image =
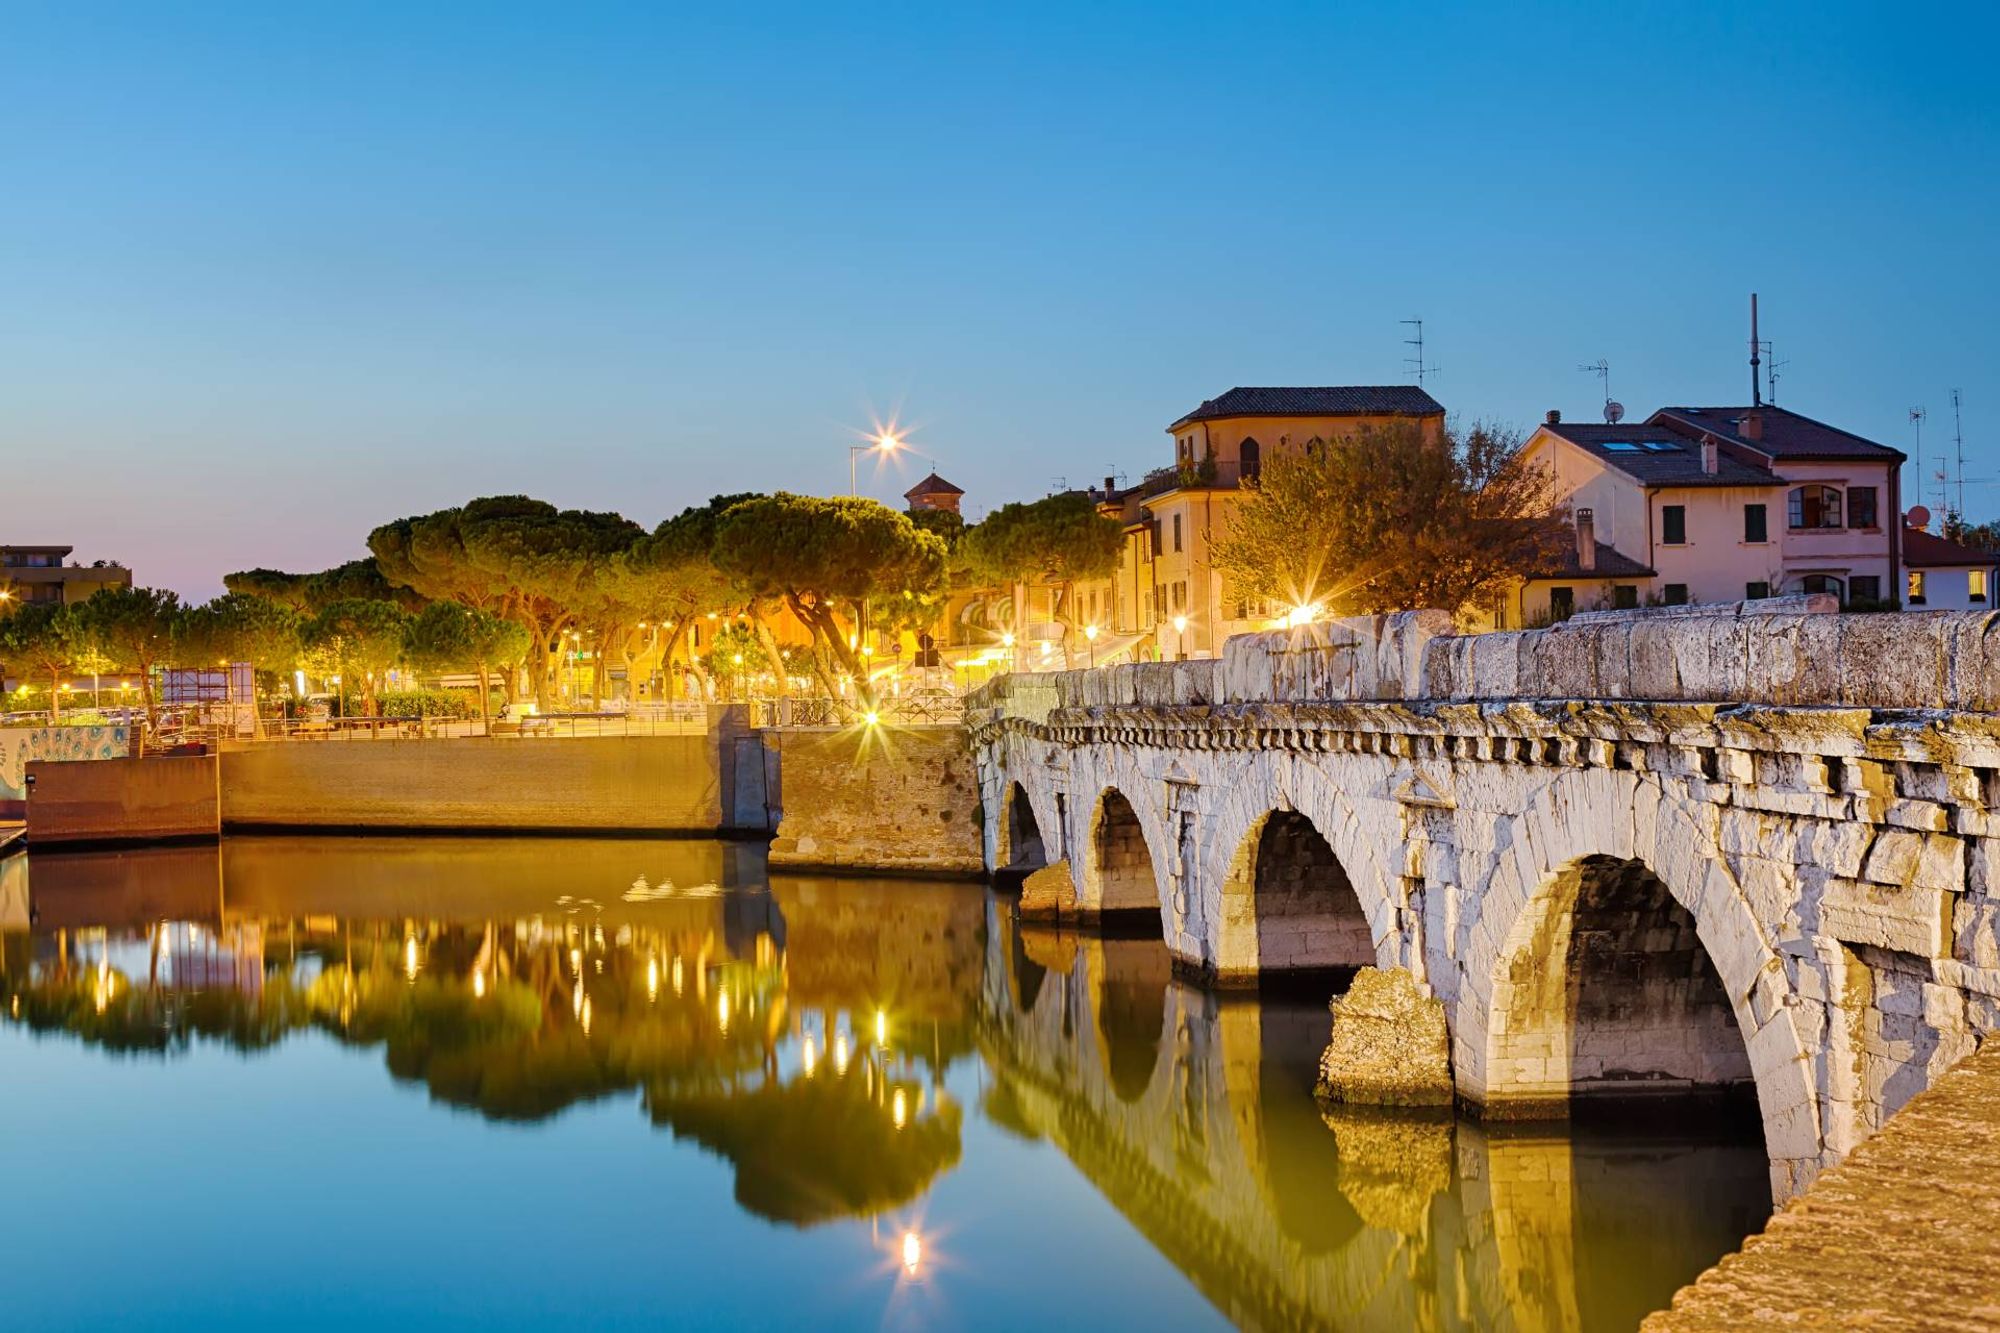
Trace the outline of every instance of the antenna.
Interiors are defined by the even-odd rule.
[[[1914,472],[1917,484],[1917,498],[1921,500],[1923,481],[1921,441],[1922,426],[1927,417],[1927,410],[1922,406],[1916,406],[1909,409],[1908,418],[1912,424],[1914,437]]]
[[[1414,327],[1414,337],[1404,340],[1405,345],[1411,346],[1415,349],[1413,355],[1405,358],[1405,365],[1414,371],[1418,386],[1423,388],[1426,373],[1437,373],[1439,368],[1426,362],[1422,317],[1417,317],[1400,321],[1403,325]]]
[[[1750,298],[1750,358],[1751,380],[1753,392],[1753,406],[1762,406],[1759,365],[1760,342],[1758,331],[1758,295],[1753,292]]]
[[[1600,379],[1606,409],[1613,403],[1609,388],[1609,365],[1606,359],[1600,358],[1597,362],[1578,366],[1579,372],[1592,374]]]
[[[1775,356],[1773,340],[1764,340],[1761,345],[1765,361],[1766,390],[1765,397],[1771,406],[1777,406],[1777,393],[1776,386],[1780,379],[1779,370],[1783,367],[1789,365],[1789,360],[1778,360]]]
[[[1958,493],[1958,502],[1957,513],[1962,520],[1964,513],[1964,490],[1963,445],[1961,407],[1961,391],[1955,387],[1951,392],[1954,420],[1954,434],[1956,453],[1956,466]]]

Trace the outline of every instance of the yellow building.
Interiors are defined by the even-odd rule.
[[[28,603],[58,602],[72,604],[82,602],[101,589],[129,587],[132,582],[131,571],[115,562],[98,561],[87,566],[67,560],[74,548],[64,545],[0,545],[0,589],[6,589],[10,595]]]
[[[1173,441],[1172,463],[1148,474],[1137,486],[1119,489],[1109,477],[1099,497],[1101,510],[1126,525],[1125,553],[1114,578],[1078,588],[1079,614],[1099,627],[1108,655],[1167,658],[1213,656],[1230,635],[1266,628],[1293,610],[1237,596],[1214,569],[1208,553],[1213,539],[1225,534],[1228,515],[1246,482],[1254,484],[1264,461],[1279,454],[1349,438],[1365,430],[1415,421],[1428,433],[1442,434],[1446,410],[1422,388],[1411,386],[1326,386],[1318,387],[1237,387],[1204,402],[1166,428]]]

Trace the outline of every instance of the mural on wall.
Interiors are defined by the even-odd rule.
[[[25,801],[25,771],[27,763],[34,760],[76,761],[121,758],[129,754],[129,727],[125,725],[89,725],[0,729],[0,803]]]

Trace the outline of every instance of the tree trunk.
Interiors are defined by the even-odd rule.
[[[58,721],[60,716],[60,695],[61,673],[60,668],[52,667],[50,671],[51,688],[50,703],[50,719],[52,725]]]
[[[789,686],[787,664],[773,632],[764,617],[753,607],[751,617],[758,642],[766,654],[776,683],[775,698],[782,699],[789,698]]]
[[[1026,670],[1025,661],[1027,650],[1027,588],[1024,581],[1016,580],[1013,585],[1013,623],[1011,629],[1014,641],[1014,658],[1012,669],[1018,672]]]
[[[490,735],[490,717],[489,680],[487,664],[482,660],[478,665],[477,673],[480,716],[482,735]]]

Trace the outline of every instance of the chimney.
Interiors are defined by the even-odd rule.
[[[1701,445],[1701,464],[1703,473],[1712,476],[1717,474],[1719,466],[1719,452],[1717,443],[1712,436],[1705,436]]]
[[[1109,475],[1104,478],[1104,493],[1109,498],[1115,491],[1115,476]]]
[[[1763,437],[1763,425],[1761,413],[1754,411],[1746,414],[1740,421],[1739,429],[1743,438],[1753,441],[1761,441]]]
[[[1545,420],[1547,424],[1552,426],[1560,423],[1561,419],[1560,409],[1549,409],[1546,414]]]
[[[1577,550],[1579,568],[1585,572],[1594,571],[1596,563],[1596,546],[1593,509],[1580,507],[1575,514]]]

